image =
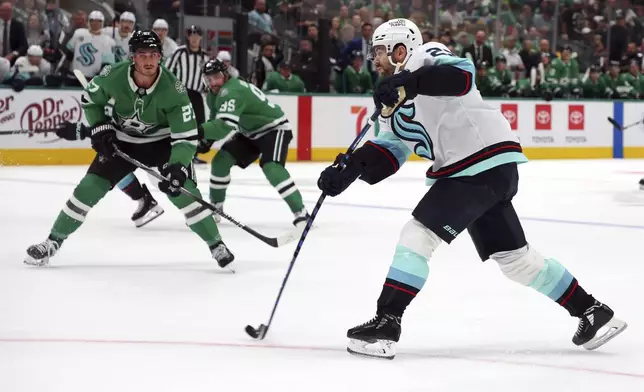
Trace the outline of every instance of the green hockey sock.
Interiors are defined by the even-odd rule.
[[[301,212],[305,208],[303,202],[301,194],[294,183],[285,167],[276,162],[270,162],[265,164],[262,168],[266,177],[272,186],[277,190],[280,195],[286,202],[293,213]]]
[[[94,174],[87,174],[80,182],[58,216],[54,224],[49,237],[60,242],[61,242],[81,226],[90,210],[104,197],[111,188],[109,181]]]
[[[230,171],[235,162],[235,158],[228,152],[224,150],[219,150],[216,154],[211,163],[210,192],[210,200],[214,203],[224,202],[226,195],[226,191],[231,179],[230,175]]]
[[[210,246],[221,240],[217,225],[212,216],[211,210],[195,201],[189,196],[182,194],[176,197],[169,197],[170,201],[184,214],[187,226]],[[193,180],[187,180],[184,187],[195,195],[202,196]]]

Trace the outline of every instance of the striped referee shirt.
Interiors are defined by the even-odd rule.
[[[208,55],[201,49],[197,52],[192,51],[185,45],[180,45],[166,61],[166,66],[184,85],[188,90],[203,91],[202,67],[209,59]]]

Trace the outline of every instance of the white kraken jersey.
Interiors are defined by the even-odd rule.
[[[73,69],[78,69],[89,79],[98,74],[104,64],[112,64],[115,62],[114,55],[115,42],[111,37],[104,34],[91,34],[87,28],[80,28],[74,31],[72,38],[67,42],[67,48],[74,53],[72,65]]]
[[[461,69],[471,80],[471,87],[459,96],[419,96],[402,104],[390,118],[379,117],[380,133],[372,142],[389,150],[398,159],[398,166],[402,165],[412,153],[434,162],[427,173],[429,185],[442,177],[473,175],[502,164],[514,162],[526,162],[527,158],[523,155],[518,138],[499,109],[484,102],[474,82],[476,72],[471,60],[453,55],[445,45],[434,42],[423,44],[412,56],[404,68],[412,72],[425,65],[450,65]]]
[[[163,59],[164,61],[172,56],[172,55],[177,48],[178,46],[176,42],[172,39],[166,36],[163,41]]]
[[[130,33],[124,37],[121,35],[118,29],[111,26],[103,27],[102,31],[104,34],[114,39],[116,46],[114,51],[115,61],[118,62],[129,58],[129,41],[133,33]]]

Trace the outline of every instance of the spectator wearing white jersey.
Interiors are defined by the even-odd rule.
[[[126,11],[121,14],[118,21],[118,29],[116,30],[114,26],[104,27],[103,32],[114,39],[116,44],[115,49],[115,60],[118,62],[128,58],[129,50],[129,41],[135,26],[136,18],[134,14]]]
[[[219,51],[216,57],[217,59],[218,60],[222,61],[226,66],[228,70],[228,74],[229,74],[231,78],[239,78],[239,72],[232,64],[232,57],[229,51]]]
[[[172,56],[178,46],[174,40],[168,36],[168,32],[169,26],[166,20],[162,19],[158,19],[153,22],[152,29],[157,34],[162,42],[163,46],[163,51],[164,61]]]
[[[28,49],[27,56],[19,57],[14,65],[15,70],[17,71],[20,77],[26,80],[33,78],[39,78],[42,80],[43,77],[51,73],[51,64],[43,58],[43,49],[38,45],[31,45]]]

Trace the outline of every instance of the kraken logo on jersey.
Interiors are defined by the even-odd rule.
[[[91,43],[86,43],[82,44],[79,48],[79,52],[80,56],[76,59],[80,62],[80,64],[87,67],[95,63],[96,59],[94,54],[98,52],[94,45],[90,42]]]
[[[117,45],[114,49],[116,61],[121,61],[127,58],[127,53],[122,47]]]
[[[419,156],[434,161],[433,144],[425,128],[420,122],[413,120],[415,116],[415,104],[412,102],[400,106],[392,118],[392,131],[401,139],[410,142],[416,142],[414,149],[414,153]]]

